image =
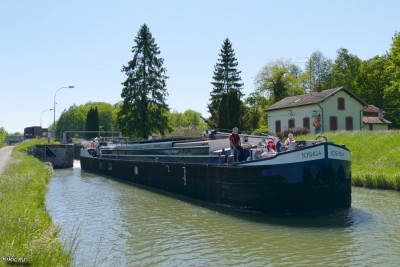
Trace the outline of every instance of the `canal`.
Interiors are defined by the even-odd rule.
[[[62,229],[60,235],[67,249],[73,250],[74,259],[73,266],[398,266],[400,259],[400,192],[353,188],[353,199],[352,208],[348,211],[327,215],[296,215],[274,216],[245,215],[218,210],[210,207],[198,205],[140,188],[101,176],[81,171],[78,161],[74,161],[74,168],[57,170],[49,183],[46,199],[46,206],[55,224]]]

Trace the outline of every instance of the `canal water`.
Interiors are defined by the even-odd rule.
[[[46,205],[55,225],[61,228],[60,235],[66,248],[74,251],[73,266],[321,266],[398,266],[400,261],[400,192],[353,188],[353,199],[352,208],[348,211],[327,215],[292,215],[276,216],[242,215],[192,203],[150,191],[102,176],[81,171],[78,161],[74,161],[74,168],[55,170],[54,176],[48,185]]]

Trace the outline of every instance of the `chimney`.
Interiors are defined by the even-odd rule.
[[[379,109],[378,114],[379,119],[382,120],[383,120],[383,110]]]
[[[322,85],[318,85],[316,89],[318,91],[316,92],[321,92],[322,91],[321,86]]]

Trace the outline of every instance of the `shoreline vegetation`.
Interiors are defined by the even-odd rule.
[[[0,255],[1,265],[44,266],[70,266],[72,257],[72,253],[64,250],[62,242],[58,237],[60,229],[54,226],[51,218],[45,207],[45,198],[48,181],[53,177],[53,169],[51,165],[44,163],[33,157],[29,156],[24,153],[27,147],[38,143],[38,139],[34,141],[27,141],[17,145],[14,149],[9,162],[4,172],[0,177],[0,235],[1,239],[0,246]]]

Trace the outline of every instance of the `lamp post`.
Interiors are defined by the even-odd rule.
[[[55,121],[56,107],[56,96],[58,92],[59,91],[64,88],[74,88],[74,86],[68,86],[64,87],[61,87],[57,90],[56,91],[54,95],[54,105],[53,109],[54,113],[53,122],[53,132],[55,135],[55,129],[56,129],[55,125]]]
[[[44,112],[48,111],[52,111],[54,109],[45,109],[47,110],[43,110],[41,113],[40,120],[40,125],[42,128],[42,116]]]

